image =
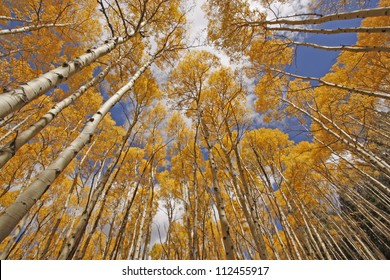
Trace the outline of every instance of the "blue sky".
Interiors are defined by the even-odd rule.
[[[285,68],[286,71],[303,76],[317,77],[319,78],[325,76],[336,61],[340,51],[328,51],[302,46],[297,46],[293,63]],[[356,44],[357,38],[356,33],[347,33],[345,34],[332,34],[328,35],[314,34],[306,34],[303,40],[296,40],[320,45],[329,46],[352,45]],[[289,134],[290,138],[296,142],[305,141],[311,141],[311,137],[309,133],[304,131],[304,129],[296,118],[292,117],[285,120],[285,123],[275,123],[269,127],[278,128]],[[359,27],[362,20],[358,19],[353,20],[332,22],[319,25],[312,27],[318,29],[333,29],[345,27]],[[307,118],[307,127],[308,129],[311,121]],[[316,83],[312,83],[313,86]]]
[[[296,55],[292,64],[286,67],[286,71],[304,76],[321,77],[328,73],[333,64],[337,61],[338,51],[328,51],[316,49],[308,47],[299,46],[296,50]],[[296,142],[306,140],[311,142],[311,137],[294,117],[285,119],[281,122],[272,122],[268,124],[263,123],[260,113],[254,116],[258,118],[254,123],[254,128],[263,127],[277,128],[289,134],[290,138]],[[302,41],[322,45],[329,46],[352,45],[356,44],[357,35],[354,33],[323,35],[315,34],[301,34],[294,41]],[[193,1],[196,5],[188,17],[191,23],[191,29],[192,38],[206,38],[206,33],[207,21],[201,7],[205,0]],[[282,5],[274,9],[279,10],[285,15],[304,13],[307,5],[311,1],[301,0],[295,0],[291,6]],[[333,29],[345,27],[360,27],[361,19],[350,20],[336,21],[319,25],[313,25],[312,28],[321,29]],[[229,65],[229,58],[225,55],[217,51],[212,46],[207,46],[203,48],[216,54],[220,57],[223,64]],[[371,1],[370,6],[377,6],[377,1]],[[350,6],[347,10],[355,10],[357,7]],[[310,127],[310,121],[308,120],[306,128]]]
[[[323,77],[329,70],[336,61],[339,52],[321,50],[308,47],[299,46],[296,51],[296,55],[292,64],[286,67],[286,71],[304,76]],[[349,33],[345,34],[322,35],[312,34],[305,34],[302,38],[301,34],[296,41],[303,41],[316,44],[329,46],[352,45],[356,43],[357,35],[354,33]],[[205,39],[206,35],[207,20],[201,7],[205,0],[189,1],[195,5],[193,10],[190,12],[189,17],[192,39],[197,38],[201,38]],[[265,124],[258,120],[255,127],[265,126],[264,127],[278,128],[289,134],[291,139],[297,142],[311,139],[307,133],[303,133],[302,128],[295,118],[285,120],[281,123],[274,122],[270,124]],[[343,27],[356,27],[360,25],[361,19],[353,19],[355,20],[338,21],[312,26],[317,29],[323,28],[332,29]],[[111,111],[112,116],[116,121],[119,126],[123,124],[127,121],[123,114],[123,107],[118,104]],[[203,49],[216,53],[221,59],[223,64],[228,65],[229,61],[227,56],[218,52],[211,46],[207,46]],[[301,8],[307,0],[295,0],[295,7]],[[290,7],[282,6],[282,11],[291,14],[294,8]],[[9,22],[10,27],[16,27],[18,22]],[[371,1],[371,6],[376,6],[378,1]],[[67,91],[66,85],[60,86]],[[106,100],[107,94],[102,90]],[[349,9],[354,9],[357,7],[352,7]]]
[[[285,70],[292,73],[304,76],[308,76],[321,78],[328,73],[330,69],[337,60],[340,51],[329,51],[312,48],[311,47],[297,46],[293,63],[287,66]],[[307,34],[295,41],[299,41],[327,46],[331,46],[352,45],[356,44],[357,38],[357,33],[346,33],[344,34],[331,34],[327,35],[315,34]],[[278,128],[289,134],[290,138],[296,142],[305,141],[311,141],[311,137],[309,133],[305,132],[304,129],[295,117],[285,119],[283,123],[278,123],[274,122],[265,126],[272,128]],[[313,25],[312,29],[334,29],[346,27],[358,27],[361,23],[361,19],[354,19],[352,20],[344,20],[329,22],[319,25]],[[377,1],[371,1],[370,6],[377,6]],[[311,121],[307,118],[307,127],[308,129]],[[357,7],[350,7],[350,10],[354,10]]]

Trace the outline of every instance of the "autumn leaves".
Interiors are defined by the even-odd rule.
[[[388,1],[383,1],[382,7],[293,19],[266,20],[265,14],[251,7],[248,1],[207,0],[210,42],[230,55],[236,63],[245,58],[244,68],[222,66],[218,56],[205,51],[190,49],[183,43],[187,29],[184,10],[179,1],[165,0],[74,2],[65,5],[60,1],[28,1],[24,8],[8,2],[0,7],[2,21],[9,24],[24,23],[2,34],[2,84],[8,87],[0,96],[1,135],[0,162],[1,204],[0,230],[2,258],[67,259],[267,259],[371,259],[388,257],[389,196],[388,127],[388,25]],[[293,48],[303,45],[280,36],[278,32],[331,34],[339,32],[358,32],[357,52],[344,47],[329,75],[319,78],[302,76],[284,71],[295,55]],[[263,121],[276,123],[292,116],[302,123],[302,128],[313,140],[294,143],[282,130],[256,127],[252,117],[261,113]],[[298,25],[353,18],[365,18],[361,27],[332,31]],[[41,43],[51,45],[46,38],[52,38],[58,48],[46,48]],[[166,81],[158,75],[155,66],[165,73]],[[86,24],[93,25],[93,32],[85,32]],[[155,217],[167,217],[163,225]],[[256,101],[248,105],[249,96]],[[7,14],[7,8],[17,12]]]

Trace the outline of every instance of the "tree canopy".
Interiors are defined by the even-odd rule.
[[[67,0],[0,1],[0,259],[125,259],[390,259],[390,159],[390,122],[389,111],[390,89],[390,0],[364,1],[316,0],[307,5],[295,0],[205,0],[201,10],[184,0]],[[194,10],[207,25],[207,30],[194,36]],[[327,62],[316,65],[313,53]]]

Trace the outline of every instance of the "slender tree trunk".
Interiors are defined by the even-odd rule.
[[[0,36],[5,35],[16,34],[20,33],[24,33],[38,30],[43,28],[58,27],[66,27],[74,25],[75,24],[69,23],[50,23],[48,24],[39,24],[30,26],[20,27],[21,28],[6,29],[0,30]]]
[[[326,46],[310,43],[293,41],[289,41],[288,44],[292,44],[292,45],[308,47],[330,51],[339,51],[360,52],[364,52],[364,53],[372,51],[381,52],[390,52],[390,47],[384,46],[354,46],[350,45],[334,46]]]
[[[281,26],[283,27],[267,27],[267,30],[274,31],[279,31],[300,32],[306,33],[323,34],[330,34],[351,33],[365,33],[369,34],[376,33],[383,33],[390,32],[390,26],[372,27],[358,27],[348,28],[326,29],[318,29],[296,28],[292,28],[285,26]]]
[[[74,177],[73,182],[67,196],[66,201],[63,207],[60,215],[56,220],[56,222],[50,233],[49,237],[47,241],[43,250],[40,255],[40,259],[45,259],[48,251],[56,233],[61,221],[65,214],[69,204],[71,196],[72,196],[74,188],[76,187],[78,177],[76,173],[75,179]]]
[[[390,99],[390,94],[384,92],[374,91],[370,91],[342,85],[336,84],[323,80],[319,78],[303,76],[298,75],[279,70],[277,69],[271,68],[272,71],[288,76],[305,80],[309,80],[318,82],[322,84],[340,89],[350,92],[354,92],[365,95],[373,97],[383,98],[386,99]]]
[[[8,130],[6,134],[5,134],[0,138],[0,142],[1,142],[5,139],[10,135],[16,131],[17,131],[18,128],[30,119],[33,115],[34,114],[31,114],[28,116],[23,120],[13,127]],[[0,156],[1,154],[1,149],[0,151]],[[2,149],[4,146],[1,147],[1,148]],[[1,169],[1,165],[0,167]],[[18,137],[18,134],[17,135]]]
[[[28,82],[24,85],[18,87],[13,90],[4,93],[0,95],[0,119],[2,119],[11,113],[20,109],[31,101],[37,98],[68,79],[80,71],[100,58],[111,52],[117,45],[125,43],[128,39],[136,34],[134,32],[125,37],[119,37],[111,39],[99,47],[88,50],[87,52],[71,61],[44,74],[39,77]]]
[[[23,22],[32,23],[32,20],[28,20],[24,19],[16,18],[8,16],[1,15],[0,18],[0,20],[12,21],[16,21]]]
[[[268,259],[265,243],[260,231],[257,229],[253,214],[248,209],[249,206],[250,208],[252,203],[248,202],[248,193],[245,194],[247,195],[243,195],[238,182],[236,173],[234,175],[234,168],[229,155],[225,147],[221,144],[221,148],[223,151],[231,174],[232,184],[236,190],[237,196],[241,205],[241,208],[243,212],[249,227],[251,234],[256,246],[256,250],[258,253],[261,259]],[[255,210],[252,206],[252,212]]]
[[[114,159],[109,166],[106,171],[103,177],[99,182],[94,191],[90,200],[86,206],[79,222],[73,232],[67,240],[67,244],[61,253],[59,259],[72,259],[80,243],[93,211],[104,189],[106,188],[105,196],[107,196],[112,184],[108,184],[108,182],[114,171],[116,167],[117,171],[114,176],[114,180],[118,173],[121,168],[121,163],[118,167],[117,166],[122,155],[127,142],[137,121],[139,121],[135,118],[128,129],[127,133],[123,136],[120,148],[116,153]],[[126,156],[129,150],[127,149],[124,156]],[[105,201],[106,197],[104,197],[102,201]]]
[[[14,139],[6,144],[0,148],[0,168],[4,166],[15,154],[21,147],[34,137],[48,125],[61,111],[69,106],[85,92],[90,88],[94,86],[106,76],[112,68],[114,64],[112,64],[104,69],[100,74],[94,77],[88,82],[82,86],[75,92],[54,106],[43,116],[35,123],[27,129],[23,131],[18,133]]]
[[[263,22],[268,25],[275,24],[301,25],[306,24],[319,24],[332,21],[341,20],[346,20],[360,18],[387,16],[390,14],[390,7],[378,7],[380,8],[365,9],[348,12],[327,15],[316,18],[308,19],[297,20],[281,19],[267,21]]]
[[[216,203],[216,207],[218,211],[220,226],[221,224],[222,235],[225,253],[224,258],[231,260],[235,260],[234,251],[234,244],[231,235],[231,230],[227,218],[225,210],[225,203],[223,198],[220,192],[221,192],[219,185],[217,174],[217,167],[215,162],[211,144],[210,143],[208,128],[207,127],[203,120],[201,120],[201,124],[203,129],[203,133],[207,146],[209,160],[212,176],[212,180],[213,194],[215,198]]]
[[[63,151],[59,157],[50,164],[24,192],[20,194],[13,204],[6,209],[4,214],[0,218],[0,241],[2,241],[12,230],[28,211],[45,192],[56,178],[60,175],[65,168],[85,145],[90,142],[95,132],[98,125],[103,118],[115,104],[119,102],[125,93],[126,93],[131,89],[138,78],[151,64],[154,60],[150,60],[142,66],[132,78],[129,83],[124,86],[104,103],[97,112],[89,120],[79,136]]]
[[[349,147],[351,151],[361,156],[366,160],[371,163],[386,174],[390,176],[390,165],[386,162],[374,154],[370,151],[366,150],[357,140],[352,138],[350,135],[340,128],[333,122],[328,119],[328,118],[321,114],[321,117],[326,119],[326,120],[331,122],[331,124],[338,132],[338,133],[326,126],[322,121],[293,103],[283,98],[282,100],[309,117],[314,121],[320,125],[323,129],[331,134]],[[386,188],[384,191],[389,192]],[[316,112],[320,114],[318,110]]]

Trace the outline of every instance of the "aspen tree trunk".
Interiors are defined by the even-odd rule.
[[[327,248],[323,245],[321,238],[317,235],[318,241],[314,238],[312,231],[312,227],[311,223],[307,221],[309,217],[307,213],[304,208],[305,207],[302,203],[297,203],[297,199],[300,202],[300,200],[294,189],[290,186],[288,181],[283,175],[277,167],[278,172],[286,183],[286,187],[289,194],[290,193],[292,199],[289,199],[293,208],[294,213],[298,212],[299,216],[303,221],[303,225],[299,225],[297,232],[301,231],[303,234],[303,238],[310,253],[314,248],[318,257],[323,258],[321,250],[317,243],[320,243],[323,248],[324,252],[328,253],[327,252]],[[287,200],[288,198],[281,187],[280,191],[284,199]],[[330,259],[329,253],[326,258]],[[309,237],[312,243],[309,242]]]
[[[111,244],[113,237],[113,232],[116,227],[115,221],[117,216],[119,215],[119,199],[118,201],[115,208],[114,215],[112,218],[110,223],[109,224],[109,231],[107,236],[107,240],[106,240],[102,258],[104,260],[106,260],[109,255]]]
[[[22,33],[34,31],[44,28],[57,27],[65,27],[75,25],[72,23],[51,23],[47,24],[41,24],[29,26],[21,27],[20,28],[6,29],[0,30],[0,36],[5,35]]]
[[[370,151],[366,150],[361,144],[354,139],[347,133],[339,127],[333,122],[328,119],[328,118],[321,114],[321,117],[329,121],[338,133],[328,127],[320,120],[311,114],[299,107],[293,103],[283,98],[282,100],[309,117],[314,121],[320,125],[324,130],[330,133],[350,148],[352,152],[354,152],[362,156],[366,160],[388,175],[390,175],[390,165],[386,162],[380,158],[379,158],[374,154]],[[320,114],[317,110],[316,112]],[[387,189],[383,191],[388,191]]]
[[[253,226],[253,222],[249,216],[249,214],[248,217],[244,215],[247,223],[250,227],[251,235],[252,239],[250,240],[244,240],[253,248],[255,252],[254,253],[255,256],[250,255],[249,259],[260,259],[260,255],[258,252],[259,250],[257,245],[256,238],[252,232]],[[239,210],[243,210],[244,212],[245,210],[248,215],[248,210],[244,207],[246,207],[246,202],[243,198],[243,196],[237,185],[233,185],[235,184],[232,179],[231,185],[233,188],[235,193],[239,198]],[[237,210],[234,203],[232,203],[232,199],[230,199],[230,201],[232,205],[232,211],[237,220],[239,220],[240,216],[237,212]],[[243,223],[239,222],[238,225],[240,232],[238,235],[245,236],[245,231],[243,228]],[[237,255],[237,259],[243,259],[245,258],[241,248],[239,248],[239,254],[241,255]],[[254,245],[249,242],[253,240],[255,242],[255,246],[252,246]],[[233,173],[231,170],[228,170],[232,177]],[[248,254],[250,254],[250,252],[249,248],[247,248]],[[244,244],[240,244],[240,247],[244,247]]]
[[[287,189],[294,198],[293,200],[292,200],[297,207],[297,209],[299,213],[302,218],[307,229],[307,231],[317,250],[319,255],[322,255],[321,251],[318,247],[317,242],[319,243],[327,259],[331,259],[329,252],[317,230],[308,219],[310,219],[310,217],[305,208],[306,208],[299,196],[296,192],[293,187],[291,187],[289,182],[284,176],[280,170],[278,168],[278,171],[283,179],[286,183],[286,185]],[[281,191],[282,193],[282,188]]]
[[[63,260],[68,259],[72,259],[75,252],[82,238],[86,228],[89,220],[96,205],[96,203],[102,192],[105,184],[99,184],[95,189],[89,202],[87,206],[84,210],[78,223],[65,242],[65,245],[61,251],[58,258]]]
[[[139,219],[141,220],[140,224],[138,228],[139,228],[136,240],[137,240],[134,251],[133,259],[135,260],[139,260],[142,259],[141,253],[142,245],[146,245],[144,244],[143,243],[145,234],[143,232],[145,228],[146,226],[147,228],[147,218],[148,206],[147,208],[149,198],[146,195],[144,199],[142,202],[144,205],[146,204],[145,208],[144,206],[141,212],[141,216]]]
[[[95,232],[99,223],[101,216],[102,216],[105,205],[110,188],[107,188],[103,196],[103,201],[102,201],[100,206],[99,211],[92,227],[90,233],[87,237],[83,245],[81,250],[76,251],[76,255],[75,259],[80,260],[83,258],[89,245],[93,235]]]
[[[129,216],[130,215],[130,211],[141,184],[141,181],[144,175],[147,168],[151,163],[152,162],[155,155],[155,153],[153,153],[145,166],[142,171],[139,179],[136,183],[134,187],[134,190],[131,198],[129,197],[126,202],[125,209],[125,213],[119,229],[119,235],[116,240],[113,250],[112,250],[110,255],[110,259],[115,259],[118,253],[118,250],[123,237],[123,235],[127,225]],[[142,209],[142,223],[144,223],[144,221],[143,216],[147,214]],[[161,148],[165,147],[165,145],[164,145],[155,150],[158,152]],[[143,229],[143,224],[140,228],[141,233]],[[133,257],[137,257],[135,252],[133,256]],[[138,256],[139,254],[139,250],[137,254]],[[136,237],[139,238],[139,236]],[[134,250],[137,251],[137,249]]]
[[[76,173],[75,179],[74,177],[73,182],[67,196],[66,201],[63,207],[62,208],[61,215],[57,218],[54,226],[51,231],[48,239],[43,250],[40,255],[40,259],[45,259],[48,251],[52,242],[54,238],[55,233],[56,233],[62,219],[64,217],[70,201],[70,199],[73,193],[73,191],[77,184],[77,179],[78,177]]]
[[[65,250],[67,243],[67,241],[72,232],[74,232],[73,228],[72,226],[72,230],[70,230],[65,239],[62,247],[60,251],[60,255],[62,251]],[[102,161],[101,167],[99,168],[98,173],[98,182],[100,179],[100,177],[102,173],[102,168],[103,168],[106,157],[109,151],[106,151],[106,152]],[[84,156],[80,162],[79,166],[81,166],[89,153],[92,147],[92,144],[88,149]],[[67,202],[66,204],[63,209],[65,214],[65,209],[67,209]],[[60,220],[61,222],[62,217],[58,220],[58,225]],[[76,181],[74,181],[74,184],[76,184]],[[72,192],[73,191],[70,191],[70,195]],[[93,144],[94,144],[97,142],[95,141]],[[45,245],[48,246],[48,244]],[[106,194],[108,191],[107,189],[107,191]],[[104,198],[105,200],[105,197]]]
[[[268,198],[269,204],[276,215],[276,216],[282,225],[284,223],[281,221],[283,214],[282,210],[278,204],[273,190],[272,185],[267,174],[261,165],[261,173],[256,167],[255,173],[261,180],[263,184],[264,188],[268,190],[266,194]],[[275,233],[282,248],[283,253],[286,255],[287,259],[291,259],[290,253],[287,249],[279,233],[279,229],[278,229],[276,224],[275,219],[271,218],[271,223],[273,227]],[[247,168],[242,160],[243,167],[245,171],[248,176],[248,181],[251,181],[252,185],[256,187],[256,181],[251,173]],[[255,189],[262,199],[262,200],[265,205],[266,201],[263,196],[263,192],[256,188]]]
[[[323,16],[317,18],[297,20],[281,19],[267,21],[263,22],[268,25],[275,24],[301,25],[306,24],[319,24],[332,21],[339,20],[346,20],[360,18],[386,16],[390,15],[390,7],[378,7],[380,8],[365,9],[335,14],[331,14]]]
[[[330,206],[339,218],[340,220],[335,221],[331,215],[329,216],[333,221],[334,225],[337,229],[346,239],[354,248],[360,255],[356,257],[355,253],[350,250],[348,244],[347,246],[343,240],[344,245],[344,249],[351,255],[355,255],[355,259],[361,259],[362,257],[369,258],[363,249],[366,248],[363,241],[361,237],[365,235],[361,228],[356,224],[356,222],[351,219],[349,215],[341,215],[339,208],[332,203],[327,196],[323,194],[323,198],[325,198],[329,203],[328,205]],[[338,192],[342,192],[338,186],[334,185],[338,190]],[[323,191],[316,188],[321,192]],[[312,184],[315,186],[317,184]]]
[[[124,95],[132,88],[135,82],[142,73],[150,66],[154,59],[151,59],[138,70],[129,83],[124,86],[105,102],[95,114],[89,120],[80,134],[45,170],[37,178],[24,192],[20,194],[13,204],[6,209],[4,214],[0,218],[0,243],[7,236],[22,218],[50,186],[55,179],[59,176],[66,167],[84,146],[91,141],[98,125],[103,118],[115,104],[119,102]]]
[[[189,260],[194,259],[193,256],[193,248],[192,246],[193,242],[192,237],[191,216],[192,216],[190,204],[190,200],[189,187],[187,183],[182,180],[184,198],[184,203],[185,219],[186,225],[187,241],[187,245],[189,250],[189,254],[188,258]],[[182,167],[184,171],[184,164],[182,164]]]
[[[150,175],[149,182],[150,188],[149,193],[150,191],[149,208],[147,229],[147,231],[144,243],[144,249],[142,257],[143,261],[144,260],[148,259],[146,257],[149,252],[150,246],[151,233],[152,229],[153,215],[153,203],[155,195],[155,175],[157,167],[154,166],[152,161],[150,169]],[[152,155],[153,154],[155,154],[155,147],[153,143]]]
[[[56,255],[57,255],[55,258],[59,259],[58,258],[63,249],[66,245],[66,241],[69,235],[73,230],[76,222],[77,217],[76,214],[76,209],[71,212],[70,217],[73,217],[71,222],[68,227],[64,228],[63,232],[60,234],[63,236],[62,239],[60,235],[59,239],[58,237],[54,245],[54,249],[55,248],[59,247],[59,249]],[[54,260],[54,255],[53,254],[53,258]],[[58,245],[61,244],[61,246]]]
[[[313,184],[318,191],[328,203],[328,204],[338,216],[341,219],[333,222],[334,224],[355,249],[362,257],[371,259],[380,258],[384,258],[383,254],[376,247],[367,236],[365,231],[348,215],[340,215],[339,210],[339,206],[335,206],[316,184]],[[379,220],[377,221],[373,220],[372,214],[366,211],[365,207],[382,217],[380,209],[372,208],[371,203],[364,198],[357,192],[349,186],[343,187],[335,184],[334,180],[325,173],[325,177],[338,193],[342,193],[358,207],[358,212],[373,224],[372,228],[382,233],[387,233],[388,226],[378,224]],[[388,225],[389,220],[383,217]],[[364,244],[368,244],[372,247],[369,248]],[[348,254],[352,253],[348,250]],[[388,235],[386,239],[390,238]],[[334,219],[331,215],[330,218]],[[344,247],[348,248],[348,246]]]
[[[386,46],[354,46],[350,45],[334,46],[326,46],[310,43],[291,41],[287,44],[292,44],[298,46],[302,46],[315,48],[330,51],[340,51],[359,52],[363,52],[365,53],[370,51],[383,52],[390,52],[390,48]]]
[[[291,254],[295,254],[298,260],[302,259],[301,252],[305,252],[304,251],[303,248],[300,242],[290,224],[288,221],[286,216],[277,201],[272,189],[272,185],[263,165],[260,155],[257,152],[254,147],[251,147],[256,157],[257,162],[260,167],[263,174],[266,178],[267,182],[265,185],[269,187],[269,191],[272,195],[279,212],[281,219],[281,223],[286,233],[286,239],[291,242],[292,250],[291,249]],[[289,213],[292,208],[289,202],[286,197],[282,194],[283,199],[284,199],[289,210]],[[300,253],[299,249],[301,249]]]
[[[266,259],[268,258],[264,241],[263,237],[261,236],[261,232],[257,231],[256,224],[251,214],[248,209],[248,207],[251,207],[250,202],[248,205],[248,201],[247,195],[243,195],[240,189],[236,174],[233,173],[234,168],[228,153],[225,147],[221,143],[221,148],[225,155],[227,163],[229,167],[232,181],[232,184],[236,190],[237,196],[240,202],[243,212],[248,224],[251,234],[256,246],[256,249],[261,259]],[[252,208],[252,212],[253,210],[255,208]]]
[[[233,241],[231,237],[230,227],[227,218],[225,210],[225,203],[223,198],[220,192],[221,191],[219,185],[217,174],[217,167],[215,163],[211,144],[210,143],[208,128],[207,127],[203,120],[201,120],[201,126],[202,124],[204,138],[207,145],[209,159],[212,176],[212,180],[213,194],[215,198],[216,202],[216,207],[218,211],[220,225],[221,225],[222,234],[225,253],[224,258],[231,260],[235,260],[234,251],[234,246]]]
[[[384,160],[375,154],[371,151],[366,149],[358,140],[354,138],[330,119],[317,110],[316,110],[311,106],[309,104],[309,108],[315,111],[322,118],[329,122],[335,129],[340,134],[335,133],[332,129],[330,129],[321,121],[313,116],[311,116],[315,122],[321,125],[326,131],[331,132],[335,136],[340,139],[350,147],[351,147],[365,158],[370,162],[376,166],[381,170],[388,175],[390,175],[390,165]]]
[[[265,260],[268,259],[268,254],[265,242],[263,237],[262,234],[260,221],[257,219],[255,211],[255,206],[256,202],[254,199],[250,199],[251,195],[249,189],[250,189],[244,173],[244,171],[241,163],[241,159],[239,154],[238,149],[236,144],[233,144],[233,149],[235,154],[237,166],[239,171],[239,175],[242,183],[244,187],[244,190],[249,201],[249,208],[254,224],[255,228],[256,236],[255,238],[259,240],[258,241],[261,251],[259,252],[261,259]],[[229,132],[229,138],[230,136],[233,141],[232,136],[230,130]]]
[[[31,223],[27,223],[27,214],[20,222],[15,229],[15,231],[13,235],[10,239],[6,245],[3,249],[0,256],[0,260],[6,260],[9,256],[12,250],[21,238],[24,232],[25,230],[26,232],[26,225],[28,225]],[[34,215],[33,215],[32,219],[36,216]]]
[[[142,258],[142,260],[146,260],[149,258],[148,253],[149,255],[150,245],[151,238],[152,226],[152,217],[150,217],[152,212],[150,212],[147,226],[147,230],[144,242],[144,248]]]
[[[12,21],[16,21],[23,22],[32,23],[32,20],[31,20],[16,18],[8,16],[1,15],[0,18],[0,20]]]
[[[26,118],[10,129],[8,130],[6,134],[5,134],[0,138],[0,142],[1,142],[5,139],[10,135],[16,131],[17,131],[18,128],[30,119],[33,115],[34,114],[30,114],[30,115],[26,117]],[[1,149],[3,147],[2,145]],[[1,156],[1,151],[0,154]],[[1,165],[0,167],[1,169]]]
[[[13,140],[9,142],[0,148],[0,168],[2,168],[15,154],[21,147],[34,137],[48,125],[59,113],[70,105],[81,96],[90,88],[94,86],[106,76],[115,64],[111,64],[111,65],[107,67],[98,75],[94,77],[88,82],[82,86],[76,91],[72,94],[55,105],[43,116],[35,123],[27,129],[23,131],[18,133]]]
[[[123,153],[124,148],[128,140],[137,121],[135,118],[128,129],[127,133],[123,136],[122,141],[120,148],[116,153],[113,160],[108,167],[104,175],[95,188],[95,189],[89,202],[86,206],[83,213],[81,218],[73,232],[71,233],[70,238],[66,241],[66,245],[63,249],[60,255],[59,259],[72,259],[80,243],[93,211],[104,189],[106,188],[105,195],[102,202],[105,202],[107,194],[111,188],[112,184],[107,184],[116,167],[117,171],[114,176],[114,180],[118,173],[121,168],[121,163],[118,167],[117,166],[120,159]],[[126,156],[129,150],[127,149],[124,156]]]
[[[334,154],[336,155],[351,167],[360,173],[361,175],[375,184],[377,188],[375,190],[376,192],[373,191],[372,194],[374,195],[385,204],[388,204],[388,201],[384,201],[382,197],[383,196],[378,196],[377,192],[385,196],[390,195],[390,191],[386,186],[376,179],[367,173],[365,172],[347,159],[339,153],[337,152],[328,145],[327,145],[316,137],[314,137],[314,139],[328,149]],[[387,193],[382,192],[382,190],[387,190]],[[368,189],[371,190],[371,188]]]
[[[24,85],[18,87],[13,90],[4,93],[0,95],[0,120],[2,119],[11,113],[21,108],[33,100],[37,98],[68,79],[77,73],[78,73],[84,68],[112,51],[117,45],[125,43],[130,38],[137,33],[133,32],[125,37],[119,37],[108,40],[102,45],[96,48],[89,49],[86,53],[38,77],[28,82]],[[141,23],[140,29],[143,25]]]
[[[193,197],[195,198],[194,201],[194,213],[193,218],[192,237],[192,252],[193,254],[192,259],[196,260],[199,259],[198,238],[198,232],[197,234],[198,226],[197,220],[198,218],[198,192],[196,184],[196,182],[194,182],[194,188],[193,193],[194,191]]]
[[[147,209],[145,206],[142,210],[140,220],[139,231],[137,235],[137,240],[136,245],[134,251],[133,259],[136,260],[140,260],[142,241],[142,236],[143,230],[145,226],[146,217],[147,213]]]
[[[261,179],[263,183],[264,186],[268,189],[268,193],[271,197],[269,200],[271,206],[275,212],[278,216],[278,221],[279,219],[280,223],[284,225],[284,221],[287,220],[283,211],[278,203],[272,188],[272,185],[267,174],[264,169],[263,166],[260,166],[262,171],[261,172],[257,170],[255,171],[260,175],[258,175]],[[283,251],[288,259],[292,259],[290,255],[290,253],[287,249],[286,246],[280,236],[279,231],[276,224],[275,223],[274,219],[272,219],[272,223],[273,227]],[[290,236],[286,235],[286,238],[290,238]],[[249,173],[249,171],[246,172]]]
[[[390,99],[390,94],[388,93],[383,92],[373,91],[364,90],[352,87],[336,84],[326,81],[323,80],[319,78],[303,76],[298,75],[282,71],[277,69],[271,68],[272,71],[288,76],[301,79],[306,80],[316,81],[322,84],[340,89],[347,91],[354,92],[364,95],[381,98],[388,99]]]
[[[123,237],[126,226],[127,226],[128,220],[130,213],[131,207],[132,207],[140,186],[140,180],[143,178],[141,177],[134,187],[131,198],[129,196],[126,201],[125,208],[125,212],[122,220],[119,227],[118,234],[117,238],[116,238],[114,246],[110,254],[110,259],[115,259],[118,253],[119,247]],[[136,237],[137,243],[139,239],[140,238],[139,233]],[[143,226],[144,220],[142,219],[141,223],[143,228]],[[135,254],[134,252],[133,258],[135,258]],[[133,250],[136,252],[137,248]],[[142,232],[142,229],[140,229],[140,232]],[[138,251],[137,254],[139,253]]]
[[[126,260],[130,260],[134,259],[135,250],[136,240],[138,237],[138,232],[136,230],[138,228],[139,220],[136,216],[134,226],[134,228],[135,229],[132,233],[132,237],[131,239],[129,248]]]
[[[366,201],[358,192],[354,192],[351,190],[346,190],[345,194],[351,201],[355,201],[357,202],[355,206],[362,216],[372,223],[374,228],[377,228],[377,230],[384,233],[387,237],[388,238],[390,238],[390,234],[387,233],[388,224],[390,223],[389,219],[382,214],[383,213],[380,209],[374,208],[372,204]],[[366,209],[368,209],[377,214],[383,221],[382,223],[379,219],[374,219],[371,213]],[[383,222],[387,223],[387,225],[383,224]]]
[[[192,231],[193,233],[192,237],[193,243],[192,241],[193,250],[192,248],[193,255],[193,259],[195,260],[200,258],[198,246],[199,246],[198,241],[197,227],[198,221],[197,223],[198,217],[198,205],[199,201],[198,192],[197,168],[197,141],[199,134],[199,123],[198,123],[195,129],[195,136],[193,144],[193,161],[194,165],[193,166],[193,191],[194,203],[193,201],[194,206],[193,223]]]
[[[42,205],[39,208],[35,213],[30,220],[30,222],[27,222],[28,215],[24,216],[22,220],[18,223],[12,236],[9,240],[7,244],[4,248],[0,255],[0,260],[4,260],[7,259],[10,253],[16,245],[21,239],[22,236],[37,213]],[[31,182],[32,177],[34,169],[32,167],[29,171],[27,176],[22,185],[20,189],[20,192],[24,191],[24,190]],[[7,193],[9,188],[10,188],[11,184],[8,185],[10,186],[6,188],[0,196],[1,197]],[[40,158],[40,155],[38,155],[35,160],[35,161]]]
[[[292,28],[284,26],[280,27],[267,27],[267,30],[274,31],[279,31],[300,32],[304,33],[325,34],[330,34],[351,33],[365,33],[369,34],[374,33],[383,33],[390,32],[390,26],[372,27],[360,27],[348,28],[326,29],[318,29],[296,28]]]
[[[270,245],[269,245],[274,254],[276,259],[281,259],[281,258],[278,252],[275,247],[275,243],[273,237],[272,228],[267,227],[267,226],[263,226],[264,232],[267,235]],[[279,237],[278,230],[274,220],[273,216],[268,213],[268,220],[271,225],[273,225],[273,229],[275,230],[277,236]],[[264,205],[267,205],[267,201],[264,197],[264,192],[259,190],[253,184],[253,188],[258,191],[258,192],[257,196],[259,196]],[[256,212],[257,216],[257,220],[259,220],[258,213],[260,212],[257,210]],[[264,225],[265,221],[263,219],[262,224]]]
[[[260,221],[258,220],[256,215],[255,210],[256,201],[252,197],[250,191],[250,187],[246,178],[243,168],[240,156],[238,149],[238,144],[233,137],[230,127],[226,118],[225,117],[224,122],[225,128],[228,134],[228,136],[232,144],[232,148],[234,153],[239,174],[239,177],[245,193],[244,196],[249,204],[247,209],[244,202],[243,206],[245,208],[244,215],[247,211],[247,220],[250,225],[253,237],[255,241],[258,252],[260,255],[261,259],[265,260],[268,259],[268,254],[265,242],[262,233]],[[227,153],[226,148],[224,148],[224,152],[231,170],[233,171],[233,165],[229,156]],[[237,186],[237,179],[233,176]],[[234,108],[230,109],[234,112]],[[223,143],[220,145],[223,146]],[[248,215],[250,212],[250,216]]]
[[[14,234],[5,247],[1,253],[0,258],[0,260],[4,260],[8,259],[10,255],[15,248],[22,239],[28,229],[37,216],[39,212],[43,205],[43,203],[41,203],[38,208],[35,212],[31,217],[29,220],[27,215],[23,218],[17,226]]]

